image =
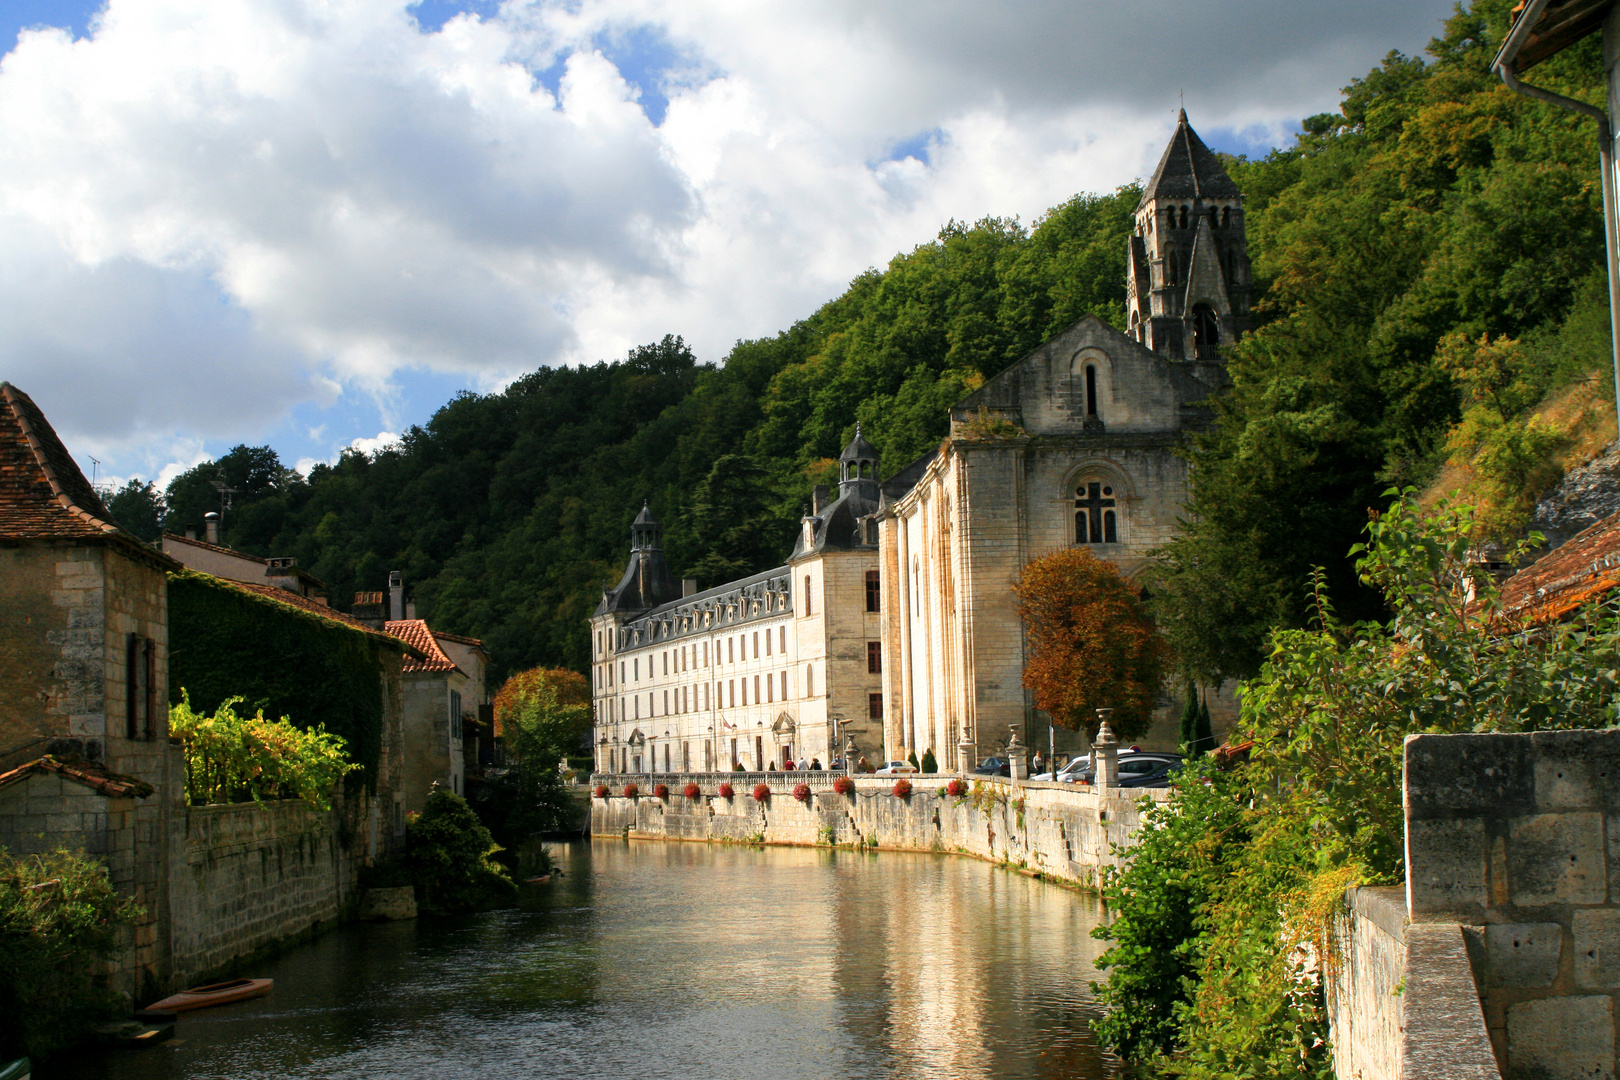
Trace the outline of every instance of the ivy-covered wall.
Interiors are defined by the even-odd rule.
[[[350,755],[363,769],[351,775],[375,790],[382,744],[384,660],[382,652],[389,647],[374,635],[239,589],[207,574],[187,571],[169,574],[170,701],[179,702],[182,690],[188,692],[194,710],[211,712],[224,700],[240,694],[251,709],[262,708],[269,718],[285,717],[305,729],[320,724],[346,741]]]

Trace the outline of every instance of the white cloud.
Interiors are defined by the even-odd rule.
[[[734,339],[771,332],[806,314],[863,269],[931,237],[945,219],[1018,214],[1027,220],[1079,190],[1107,190],[1152,168],[1183,88],[1196,125],[1263,129],[1334,105],[1338,88],[1393,46],[1421,46],[1451,3],[1335,0],[1308,6],[1274,0],[1209,5],[1046,2],[1012,6],[960,0],[921,4],[712,0],[508,0],[497,19],[459,18],[423,34],[400,0],[112,0],[89,38],[30,31],[0,63],[0,373],[33,393],[73,446],[118,459],[121,469],[182,469],[203,443],[262,439],[299,403],[320,409],[357,392],[374,396],[388,425],[422,419],[392,412],[416,372],[451,372],[484,389],[537,364],[598,359],[673,332],[716,360]],[[656,60],[669,109],[655,127],[626,78]],[[929,160],[886,161],[895,145],[921,139]],[[639,33],[668,55],[625,53]],[[533,73],[562,65],[555,95]]]

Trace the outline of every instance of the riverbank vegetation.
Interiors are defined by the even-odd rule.
[[[118,1004],[97,974],[98,966],[112,957],[117,945],[141,910],[134,902],[114,891],[103,861],[63,849],[48,854],[13,856],[0,849],[0,1062],[23,1056],[42,1058],[79,1040],[86,1025],[114,1014]]]
[[[561,770],[569,754],[577,753],[591,726],[590,692],[585,677],[571,670],[538,668],[516,673],[506,680],[494,701],[495,725],[502,738],[505,757],[502,765],[469,787],[469,801],[503,850],[503,861],[514,868],[524,843],[538,834],[577,830],[578,807],[562,783]]]
[[[518,891],[506,868],[496,858],[503,850],[462,797],[434,784],[421,812],[413,815],[409,823],[404,867],[410,883],[415,886],[418,905],[429,913],[453,913],[496,906],[513,898]]]
[[[1323,573],[1313,577],[1310,628],[1277,632],[1259,675],[1244,685],[1236,736],[1251,742],[1247,762],[1222,771],[1209,760],[1179,777],[1171,801],[1146,810],[1144,831],[1127,867],[1105,874],[1105,896],[1116,921],[1097,932],[1114,943],[1098,963],[1110,972],[1099,992],[1110,1010],[1099,1031],[1109,1046],[1154,1072],[1191,1078],[1331,1076],[1324,1005],[1317,974],[1332,952],[1327,927],[1348,885],[1399,882],[1403,868],[1402,745],[1408,733],[1524,730],[1606,726],[1620,700],[1620,610],[1610,603],[1593,606],[1554,626],[1528,627],[1503,614],[1490,572],[1469,557],[1481,527],[1475,508],[1446,502],[1425,511],[1409,488],[1366,528],[1366,542],[1353,552],[1362,583],[1378,592],[1391,619],[1347,622],[1336,613]],[[1512,561],[1529,547],[1523,542],[1504,553]]]
[[[332,791],[345,775],[361,767],[349,759],[343,739],[325,731],[321,725],[306,730],[295,725],[286,717],[270,721],[260,709],[250,717],[237,712],[242,697],[227,698],[210,714],[192,710],[188,691],[181,687],[179,702],[170,708],[169,735],[180,740],[185,761],[187,800],[193,805],[299,798],[316,810],[330,809]]]

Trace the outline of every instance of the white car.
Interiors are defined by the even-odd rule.
[[[881,776],[915,775],[919,772],[918,768],[912,765],[907,761],[891,761],[884,763],[883,767],[877,769],[874,775]]]

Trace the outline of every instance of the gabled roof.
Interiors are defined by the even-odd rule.
[[[326,605],[279,587],[265,584],[239,581],[181,567],[177,565],[177,578],[191,577],[250,594],[258,598],[370,635],[381,643],[399,649],[407,655],[407,664],[411,656],[421,652],[415,645],[393,634],[384,632]]]
[[[438,630],[431,631],[434,638],[441,641],[449,641],[469,646],[487,652],[481,639],[454,634]]]
[[[1620,584],[1620,514],[1615,514],[1592,526],[1507,580],[1500,591],[1504,611],[1541,623],[1555,621],[1572,612],[1587,602],[1608,592]]]
[[[115,543],[165,567],[179,565],[118,526],[38,406],[24,393],[8,382],[0,382],[0,539],[20,540],[73,539]]]
[[[132,797],[143,798],[150,796],[155,790],[153,785],[135,778],[111,772],[100,764],[81,760],[63,760],[47,755],[0,774],[0,787],[4,787],[33,775],[57,774],[66,780],[94,789],[109,797],[122,798]]]
[[[1139,207],[1155,199],[1240,198],[1241,193],[1215,155],[1200,139],[1187,121],[1185,110],[1180,110],[1176,129],[1144,191]]]
[[[421,653],[421,658],[407,658],[403,666],[403,671],[408,674],[425,672],[460,673],[461,669],[442,651],[426,621],[419,619],[386,621],[385,627],[388,632],[412,646]]]

